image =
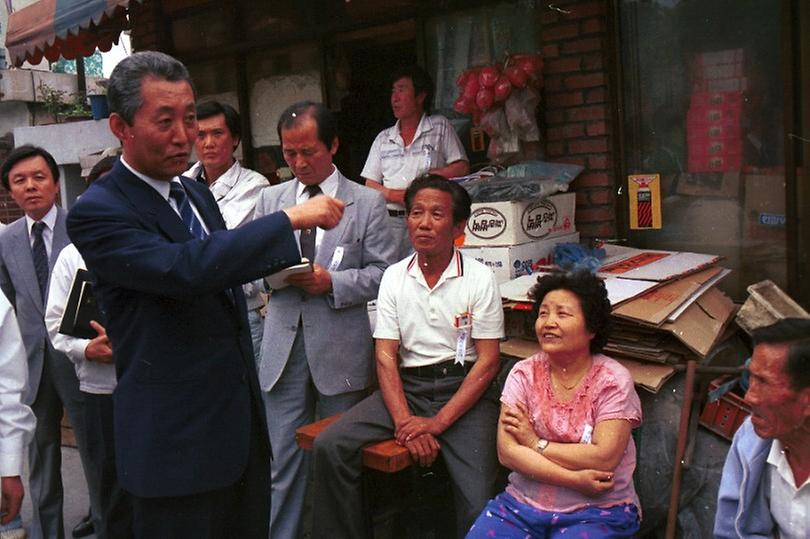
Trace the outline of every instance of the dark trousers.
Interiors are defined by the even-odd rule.
[[[87,474],[97,482],[95,488],[99,495],[99,507],[92,507],[93,524],[97,539],[126,539],[132,537],[132,511],[129,496],[120,486],[117,479],[113,430],[113,400],[111,394],[94,394],[83,392],[85,403],[85,421],[87,432],[87,451],[89,459],[95,468],[95,474]]]
[[[86,452],[86,430],[84,422],[84,394],[80,393],[74,366],[65,356],[52,357],[46,350],[37,396],[31,407],[37,420],[34,437],[29,445],[30,487],[29,493],[33,508],[33,515],[29,538],[34,539],[60,539],[64,538],[63,505],[63,488],[61,474],[61,421],[64,409],[67,413],[75,435],[84,472],[87,480],[90,500],[96,499],[97,493],[91,484],[93,465]]]
[[[237,482],[221,489],[187,496],[147,498],[132,496],[134,536],[139,539],[267,539],[269,534],[270,492],[270,456],[267,440],[260,437],[265,430],[253,426],[247,467]]]
[[[313,538],[341,538],[354,539],[366,536],[365,520],[362,513],[361,482],[362,466],[361,447],[393,437],[394,426],[379,390],[345,413],[316,438],[314,446],[314,475],[315,479]],[[438,438],[441,453],[451,479],[456,513],[456,531],[458,537],[463,537],[489,499],[494,495],[498,469],[496,446],[497,419],[499,411],[496,392],[493,385],[472,407]],[[418,416],[432,417],[448,402],[458,389],[464,378],[459,376],[432,379],[402,374],[403,389],[411,412]]]

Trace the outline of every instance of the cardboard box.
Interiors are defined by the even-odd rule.
[[[563,193],[532,201],[511,201],[475,203],[471,206],[472,213],[465,230],[465,246],[482,246],[489,245],[506,246],[520,244],[536,240],[553,238],[574,232],[575,193]]]
[[[742,102],[742,92],[694,92],[690,97],[690,106],[693,108],[720,108],[724,107],[741,108]]]
[[[786,236],[785,180],[783,176],[772,175],[745,175],[744,179],[745,195],[744,218],[744,240],[747,242],[751,240],[773,242],[785,242]]]
[[[495,274],[499,284],[520,276],[532,273],[541,266],[553,264],[554,247],[557,243],[574,242],[579,242],[579,234],[575,233],[550,239],[540,240],[509,246],[470,246],[466,245],[462,247],[464,254],[472,257],[491,268]]]
[[[731,172],[740,170],[742,161],[741,154],[715,155],[699,155],[690,153],[688,160],[688,171],[691,173],[714,172]]]
[[[731,77],[729,78],[720,78],[700,80],[695,80],[692,84],[692,92],[743,92],[748,90],[748,77]]]

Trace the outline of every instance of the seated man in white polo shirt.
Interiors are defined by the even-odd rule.
[[[388,268],[382,278],[377,304],[376,341],[376,363],[380,389],[344,414],[317,437],[314,449],[315,503],[318,515],[313,528],[313,537],[361,537],[365,535],[360,490],[362,468],[360,447],[392,437],[408,449],[419,466],[430,466],[441,452],[453,485],[458,535],[462,538],[493,492],[498,466],[495,441],[498,412],[498,394],[492,383],[499,367],[499,341],[504,335],[503,314],[498,286],[490,269],[454,248],[454,239],[461,234],[470,214],[470,197],[462,187],[439,176],[429,175],[415,180],[405,193],[408,231],[416,253]]]
[[[810,536],[810,319],[786,319],[753,332],[755,346],[750,366],[750,386],[744,398],[751,407],[751,415],[736,432],[724,466],[719,492],[714,534],[718,538],[778,537],[782,539],[805,539]]]

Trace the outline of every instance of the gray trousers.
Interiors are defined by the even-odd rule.
[[[270,391],[263,394],[273,455],[271,463],[271,488],[270,539],[295,539],[301,535],[304,505],[310,466],[310,454],[299,448],[295,440],[295,429],[315,421],[316,417],[321,418],[344,412],[360,401],[366,394],[365,389],[330,396],[320,393],[314,385],[306,357],[302,327],[300,325],[291,350],[290,356],[280,377]]]
[[[99,468],[87,455],[87,436],[85,424],[84,401],[75,372],[74,365],[64,357],[51,357],[46,351],[40,383],[35,400],[31,406],[37,421],[34,437],[29,446],[30,492],[33,509],[33,520],[29,537],[33,539],[64,539],[63,504],[63,488],[61,476],[61,421],[64,406],[73,428],[88,485],[91,507],[98,507],[97,491],[94,487]]]
[[[361,475],[362,471],[361,448],[369,444],[391,438],[394,431],[393,423],[382,398],[381,391],[377,391],[351,409],[316,438],[314,446],[314,473],[316,478],[313,505],[316,515],[313,526],[313,538],[358,538],[366,535],[365,517],[362,513]],[[438,437],[441,453],[451,479],[456,513],[457,537],[463,537],[494,492],[498,469],[496,446],[496,433],[499,408],[496,389],[492,385],[471,409]],[[405,394],[410,410],[417,416],[432,417],[451,399],[463,381],[463,377],[455,376],[436,379],[424,378],[402,374],[402,380]]]

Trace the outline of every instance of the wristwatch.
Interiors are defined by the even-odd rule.
[[[537,452],[542,454],[549,444],[549,441],[541,438],[537,442],[535,448]]]

